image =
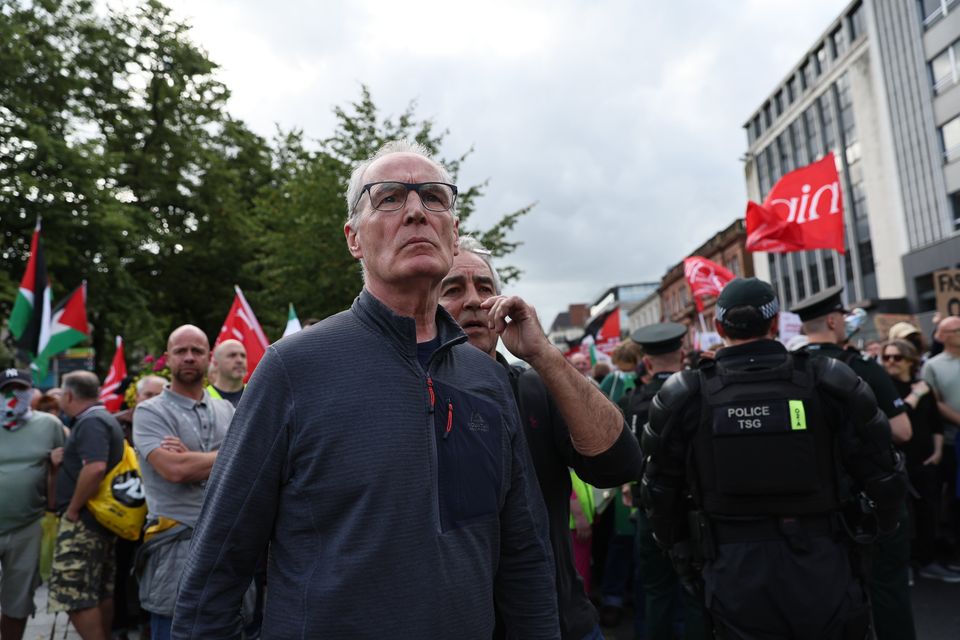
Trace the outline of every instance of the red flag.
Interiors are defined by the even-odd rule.
[[[116,351],[109,372],[100,390],[99,399],[104,405],[106,409],[112,413],[119,411],[123,400],[123,396],[119,394],[119,388],[122,381],[127,375],[122,337],[116,336]]]
[[[691,289],[698,311],[703,311],[703,296],[718,296],[725,285],[737,276],[724,267],[714,262],[699,256],[692,256],[684,259],[684,272],[686,280]]]
[[[620,310],[618,305],[609,314],[595,337],[595,345],[598,350],[609,355],[620,342]]]
[[[828,153],[823,159],[789,173],[782,177],[770,191],[762,206],[749,201],[746,213],[746,250],[780,253],[817,249],[834,249],[844,253],[844,231],[842,193],[833,153]]]
[[[244,345],[247,354],[248,372],[244,379],[246,382],[263,356],[269,343],[253,311],[247,302],[239,287],[235,286],[235,298],[222,327],[214,346],[228,339],[236,339]]]

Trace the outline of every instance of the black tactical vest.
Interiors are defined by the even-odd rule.
[[[786,361],[775,368],[750,371],[736,371],[725,368],[721,362],[710,362],[700,369],[701,399],[700,424],[693,438],[688,467],[695,500],[710,515],[745,516],[787,516],[829,513],[839,508],[835,454],[835,416],[828,418],[815,386],[814,374],[807,355],[786,355]]]
[[[634,388],[617,402],[624,414],[625,420],[629,429],[639,441],[646,423],[649,417],[649,410],[655,396],[666,380],[673,373],[667,372],[655,374],[653,382]]]

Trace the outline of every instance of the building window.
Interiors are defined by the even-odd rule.
[[[956,42],[930,61],[930,67],[934,92],[938,94],[951,87],[958,82],[958,72],[956,62],[956,48],[957,44]]]
[[[762,127],[761,120],[759,114],[753,119],[753,129],[754,139],[759,138],[762,132]]]
[[[801,68],[804,89],[808,89],[815,85],[816,71],[814,63],[808,60]]]
[[[823,149],[824,156],[828,152],[836,150],[836,136],[833,124],[834,120],[831,102],[829,97],[829,93],[825,93],[818,98],[817,102],[820,118]]]
[[[794,167],[789,154],[789,146],[785,132],[776,138],[776,144],[781,177],[788,172],[793,170]]]
[[[788,81],[787,86],[788,101],[791,103],[799,98],[802,90],[800,86],[799,78],[798,74],[793,74]]]
[[[851,42],[855,42],[859,37],[865,33],[864,15],[863,4],[857,4],[850,12],[849,16],[851,35]]]
[[[832,250],[824,252],[824,266],[825,288],[829,288],[835,286],[837,283],[834,253]]]
[[[734,256],[728,260],[725,265],[728,270],[736,276],[739,277],[741,276],[740,262],[737,256]]]
[[[960,191],[953,193],[949,195],[951,206],[954,230],[960,230]]]
[[[936,309],[936,293],[934,285],[933,273],[925,274],[914,279],[917,296],[918,306],[920,312],[933,311]]]
[[[940,129],[943,147],[945,161],[949,162],[956,159],[960,154],[960,117],[956,117],[943,125]]]
[[[814,56],[817,74],[820,75],[826,70],[827,64],[827,54],[825,46],[822,45],[815,51]]]
[[[796,166],[804,166],[810,162],[807,151],[806,138],[803,130],[804,124],[802,118],[798,118],[790,125],[790,139],[794,154],[794,162]]]
[[[797,300],[804,300],[807,296],[803,270],[803,261],[801,253],[791,253],[791,259],[794,269],[794,278],[797,290]]]
[[[941,18],[947,15],[950,6],[956,0],[922,0],[921,6],[923,17],[923,25],[926,28],[938,21]]]
[[[771,116],[771,105],[768,101],[763,107],[764,125],[765,128],[769,128],[771,125],[773,120]]]
[[[831,46],[833,53],[833,57],[837,58],[843,55],[846,51],[847,46],[845,30],[841,24],[830,36]]]
[[[783,94],[782,90],[776,93],[774,97],[774,109],[775,107],[774,115],[778,117],[784,112]]]
[[[808,157],[811,161],[822,156],[821,146],[821,141],[818,130],[817,119],[816,106],[811,106],[804,112],[803,117],[805,126],[806,146]]]
[[[810,294],[813,295],[822,290],[820,282],[817,258],[818,251],[810,251],[805,252],[807,264],[807,269],[810,275],[810,285],[811,289]]]

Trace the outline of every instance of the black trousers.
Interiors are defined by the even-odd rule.
[[[859,579],[854,576],[847,546],[827,535],[807,538],[805,551],[797,552],[783,539],[719,544],[716,559],[707,563],[704,570],[706,604],[718,637],[742,640],[841,640],[866,638],[870,627],[869,606]]]

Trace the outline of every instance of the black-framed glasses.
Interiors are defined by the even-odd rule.
[[[355,210],[365,193],[369,193],[372,208],[379,211],[396,211],[402,209],[410,191],[416,191],[426,209],[435,212],[443,212],[451,210],[455,203],[458,192],[456,185],[439,182],[409,183],[390,181],[383,181],[365,184],[354,206]]]

